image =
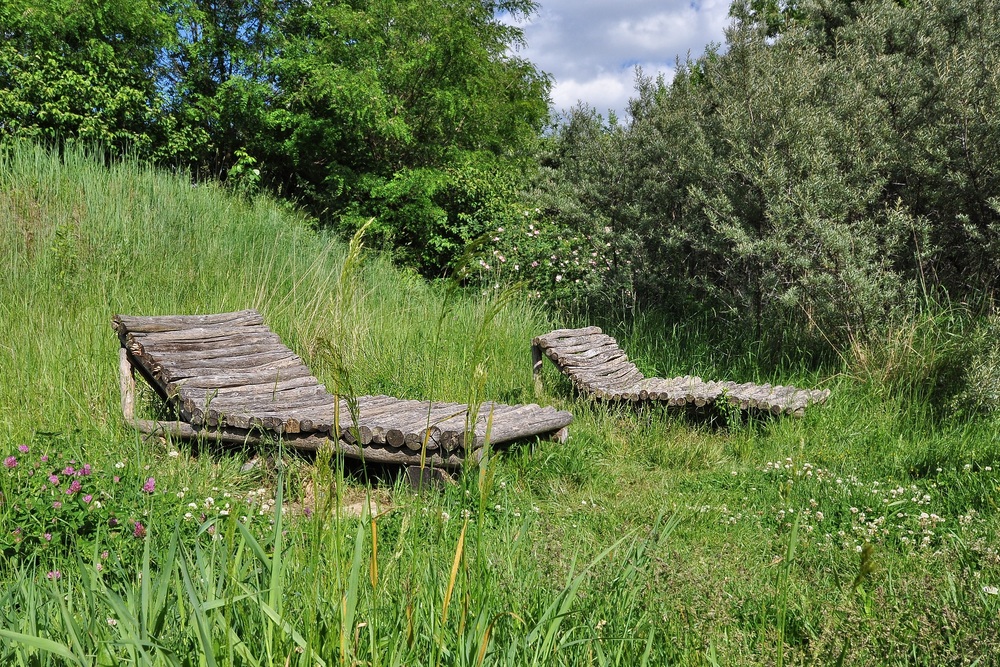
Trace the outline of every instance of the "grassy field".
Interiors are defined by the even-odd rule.
[[[260,451],[226,451],[140,438],[121,423],[113,314],[207,313],[254,307],[324,382],[357,392],[449,400],[533,401],[529,338],[561,324],[526,297],[450,290],[393,268],[374,254],[344,271],[345,247],[273,201],[247,201],[136,165],[106,167],[76,150],[59,157],[19,144],[0,152],[0,665],[545,665],[1000,664],[1000,424],[996,419],[949,416],[918,391],[903,391],[884,374],[886,356],[810,370],[797,359],[766,373],[738,340],[710,342],[716,322],[668,323],[649,316],[626,327],[606,322],[645,371],[830,387],[834,396],[802,418],[733,423],[728,429],[687,415],[595,405],[576,396],[548,366],[542,402],[571,410],[576,418],[566,445],[544,442],[507,451],[440,493],[413,495],[390,469],[364,469],[323,456],[307,460],[277,445]],[[139,409],[152,416],[158,408],[147,392]]]

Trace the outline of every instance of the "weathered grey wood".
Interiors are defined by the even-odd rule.
[[[583,368],[599,366],[612,361],[621,360],[628,361],[628,357],[624,351],[616,347],[607,347],[591,351],[588,353],[584,353],[569,355],[561,355],[559,363],[568,368]]]
[[[213,347],[202,350],[179,350],[171,351],[168,358],[162,360],[169,364],[174,361],[195,363],[201,359],[208,364],[213,364],[220,360],[229,359],[239,359],[259,354],[263,355],[282,354],[294,354],[290,349],[282,345],[272,343],[243,345],[217,348]]]
[[[119,353],[119,359],[121,406],[122,412],[126,422],[130,422],[134,420],[135,391],[135,384],[133,368],[127,352],[124,348],[120,348]]]
[[[464,404],[401,400],[385,396],[361,397],[354,403],[358,410],[352,416],[348,401],[332,396],[253,311],[220,315],[214,324],[211,319],[143,318],[115,317],[113,324],[123,347],[119,357],[123,372],[137,370],[178,413],[181,421],[170,426],[144,421],[139,430],[186,437],[212,437],[234,443],[280,437],[293,447],[316,448],[334,437],[337,448],[348,456],[397,463],[419,463],[422,454],[434,465],[460,467],[468,454],[462,446],[468,408]],[[498,433],[523,431],[528,427],[510,428],[506,421],[517,420],[546,426],[557,411],[531,406],[509,406],[489,403],[482,405],[473,426],[477,438],[485,434],[490,412]],[[440,428],[441,421],[457,425],[452,431]],[[474,442],[470,441],[471,460],[478,460]],[[569,413],[561,412],[561,421],[571,420]],[[123,401],[123,416],[128,411]]]
[[[533,365],[546,356],[570,379],[580,392],[602,400],[635,402],[653,400],[672,406],[706,407],[724,399],[730,404],[745,410],[757,410],[774,414],[788,414],[801,415],[806,406],[826,401],[830,390],[804,390],[792,387],[706,381],[694,376],[669,379],[645,378],[627,358],[614,339],[601,333],[595,326],[580,330],[562,329],[533,338]]]
[[[491,446],[503,444],[542,433],[550,433],[559,431],[570,423],[571,419],[567,420],[565,414],[554,410],[550,413],[542,412],[532,416],[526,416],[518,420],[505,420],[494,424],[490,432],[489,442]],[[484,446],[486,442],[485,432],[481,437],[477,433],[476,448]]]
[[[242,326],[234,329],[215,327],[201,327],[159,332],[151,332],[147,333],[130,331],[128,337],[144,345],[154,345],[159,346],[177,343],[219,341],[239,337],[259,335],[271,335],[276,336],[265,324]]]
[[[182,385],[179,388],[184,396],[189,396],[200,398],[213,391],[216,397],[227,397],[267,395],[282,391],[305,387],[323,387],[314,376],[303,376],[282,380],[276,383],[270,382],[259,384],[251,384],[240,386],[231,386],[214,388],[200,387],[194,387]]]
[[[215,358],[190,358],[180,355],[174,356],[169,359],[159,362],[160,368],[168,374],[194,373],[198,371],[242,370],[256,368],[282,367],[279,364],[303,364],[302,359],[286,348],[268,352],[248,355],[236,356],[227,355]]]
[[[255,310],[244,310],[230,313],[186,316],[169,315],[163,316],[128,316],[118,315],[113,320],[116,332],[121,325],[129,331],[147,333],[224,324],[228,326],[263,324],[263,317]]]
[[[170,352],[188,352],[218,349],[229,349],[243,346],[258,345],[266,345],[273,349],[279,349],[281,344],[276,334],[270,333],[255,333],[251,334],[233,333],[222,337],[206,340],[175,341],[167,343],[153,343],[137,340],[130,335],[126,345],[133,354],[141,354],[147,344],[153,346],[159,353]]]
[[[602,333],[602,329],[594,326],[577,329],[557,329],[552,331],[537,338],[544,338],[553,341],[558,341],[564,339]]]

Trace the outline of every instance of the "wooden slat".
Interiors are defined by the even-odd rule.
[[[637,401],[656,400],[670,405],[704,407],[724,398],[731,404],[745,410],[758,410],[775,414],[801,414],[806,406],[826,401],[830,390],[806,390],[790,387],[714,381],[705,382],[700,377],[686,376],[672,379],[646,378],[631,364],[614,339],[602,333],[595,326],[584,329],[561,329],[537,337],[532,341],[533,368],[537,379],[541,357],[549,357],[581,392],[600,399]]]
[[[263,318],[256,310],[246,310],[229,313],[204,315],[184,316],[171,315],[163,316],[127,316],[119,315],[114,318],[115,330],[120,326],[131,332],[142,333],[147,333],[167,331],[198,327],[225,325],[232,326],[263,324]]]

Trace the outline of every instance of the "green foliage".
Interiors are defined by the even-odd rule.
[[[162,97],[156,87],[157,55],[169,38],[169,23],[152,0],[137,2],[113,0],[88,0],[81,2],[58,0],[13,0],[0,6],[0,125],[0,134],[34,137],[49,140],[76,138],[120,150],[129,148],[145,155],[159,139],[158,123],[162,110]]]
[[[631,270],[608,273],[603,286],[609,294],[630,295],[683,317],[708,307],[766,342],[776,359],[791,338],[841,350],[914,312],[924,293],[941,289],[955,300],[979,300],[999,288],[995,268],[1000,262],[1000,224],[994,194],[1000,182],[1000,115],[989,101],[996,95],[995,63],[1000,59],[1000,21],[990,6],[968,0],[930,0],[913,3],[878,0],[831,3],[735,2],[725,51],[681,64],[673,83],[639,78],[629,124],[600,126],[589,109],[575,109],[556,134],[558,161],[541,185],[544,196],[563,203],[545,210],[556,226],[579,228],[579,209],[613,230],[615,251],[632,261]]]
[[[467,244],[497,222],[523,182],[533,146],[547,117],[548,77],[512,51],[522,42],[521,32],[504,17],[525,17],[536,9],[532,0],[438,2],[434,0],[293,1],[235,0],[145,0],[139,4],[112,0],[15,0],[0,9],[0,134],[61,140],[80,139],[99,143],[115,155],[125,152],[191,171],[198,180],[221,178],[245,194],[264,186],[304,206],[324,224],[351,233],[360,222],[376,216],[375,240],[429,276],[445,272]]]
[[[534,10],[531,2],[485,3],[471,0],[457,3],[412,0],[405,2],[315,3],[306,11],[292,12],[284,25],[285,43],[282,57],[274,62],[274,72],[283,84],[276,111],[268,117],[272,129],[269,143],[261,147],[272,174],[291,179],[281,185],[316,210],[339,214],[347,228],[373,215],[377,220],[373,231],[408,263],[428,274],[438,274],[501,215],[505,200],[513,198],[533,142],[547,116],[548,79],[527,62],[506,52],[520,41],[520,32],[496,18],[499,8],[518,16]]]

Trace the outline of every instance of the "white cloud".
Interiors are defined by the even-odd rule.
[[[528,45],[517,54],[531,60],[554,77],[553,106],[556,111],[568,109],[581,100],[603,112],[610,108],[623,117],[627,102],[634,90],[634,68],[639,63],[646,75],[663,74],[669,81],[677,60],[701,55],[708,43],[724,41],[723,31],[728,21],[728,0],[541,0],[539,12],[522,25]]]

